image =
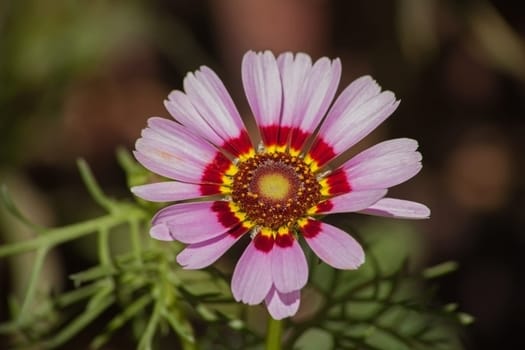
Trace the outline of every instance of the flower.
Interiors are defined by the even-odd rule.
[[[304,253],[298,241],[302,236],[314,253],[324,262],[338,269],[357,269],[365,260],[361,245],[347,233],[318,219],[321,215],[348,212],[412,219],[429,218],[430,210],[420,203],[386,197],[387,189],[412,178],[422,167],[417,141],[405,138],[386,141],[365,150],[334,170],[330,170],[331,162],[367,135],[393,113],[399,103],[391,91],[383,91],[371,77],[365,75],[351,83],[332,104],[341,76],[341,62],[324,57],[313,63],[308,55],[285,53],[275,58],[271,52],[247,52],[242,60],[242,80],[247,99],[260,132],[261,143],[254,148],[237,109],[222,82],[212,70],[204,66],[184,78],[184,91],[172,91],[164,104],[176,121],[155,117],[151,117],[136,144],[135,158],[149,170],[174,181],[149,184],[132,188],[134,194],[146,200],[176,203],[159,211],[152,220],[151,237],[166,241],[177,240],[187,245],[176,260],[186,269],[200,269],[212,264],[243,236],[250,232],[251,241],[237,263],[232,278],[232,291],[235,299],[251,305],[265,302],[271,316],[280,319],[294,315],[298,311],[301,289],[307,284],[308,268]]]

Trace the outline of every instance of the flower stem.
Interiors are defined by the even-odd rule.
[[[282,321],[273,319],[274,318],[270,317],[268,322],[268,326],[266,340],[266,350],[281,350],[282,325]]]

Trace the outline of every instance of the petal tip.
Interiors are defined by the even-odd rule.
[[[357,261],[357,263],[355,267],[355,269],[356,269],[362,266],[366,261],[365,254],[363,254]]]
[[[140,197],[142,198],[141,193],[142,193],[141,188],[143,186],[134,186],[130,188],[130,192],[135,196]]]
[[[427,206],[422,204],[421,219],[430,219],[431,217],[431,210]]]
[[[159,223],[151,227],[150,232],[150,236],[158,240],[165,241],[173,241],[174,239],[170,232],[170,231],[167,225],[163,223]]]
[[[294,316],[297,312],[299,308],[300,304],[300,290],[295,290],[288,293],[282,293],[277,290],[273,285],[265,298],[265,303],[267,307],[269,313],[272,318],[276,320],[280,320],[286,318]]]

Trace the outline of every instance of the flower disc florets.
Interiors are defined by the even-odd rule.
[[[298,219],[306,214],[307,210],[319,202],[321,197],[320,186],[309,165],[304,162],[302,158],[283,152],[257,154],[237,164],[238,170],[233,177],[232,199],[248,217],[251,221],[260,226],[275,230],[283,226],[291,228]]]

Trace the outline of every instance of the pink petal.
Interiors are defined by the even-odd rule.
[[[354,190],[366,190],[392,187],[406,181],[418,173],[422,169],[421,161],[422,157],[420,153],[414,150],[414,146],[417,147],[417,142],[407,139],[402,139],[383,142],[368,149],[360,153],[345,164],[342,169],[346,173],[350,186]]]
[[[150,236],[158,240],[165,241],[172,241],[176,239],[172,236],[168,227],[165,223],[161,222],[156,224],[155,225],[154,223],[150,229]]]
[[[216,148],[189,129],[175,122],[168,119],[157,117],[148,118],[148,128],[142,130],[142,138],[151,139],[169,145],[183,154],[188,154],[199,160],[203,163],[207,163],[214,158],[217,152]]]
[[[387,190],[383,189],[378,189],[380,190],[353,191],[330,199],[320,205],[318,213],[328,214],[333,213],[354,212],[363,210],[368,208],[386,195]]]
[[[391,115],[398,105],[392,92],[388,91],[380,93],[378,85],[369,77],[364,77],[355,81],[341,94],[332,107],[319,131],[318,141],[313,144],[311,153],[315,154],[320,152],[319,147],[324,147],[324,143],[330,146],[333,155],[337,155],[345,151],[365,137],[388,117]],[[331,159],[323,159],[322,165]]]
[[[310,56],[302,54],[296,54],[295,61],[290,52],[282,55],[278,57],[279,66],[283,83],[283,93],[284,97],[282,126],[296,128],[300,131],[292,135],[291,143],[295,148],[300,149],[303,145],[306,139],[304,135],[311,135],[327,111],[329,106],[332,101],[338,86],[341,72],[341,65],[339,59],[332,61],[325,57],[317,60],[312,68]],[[294,139],[299,137],[299,141]]]
[[[347,173],[350,180],[351,187],[355,190],[366,190],[392,187],[402,183],[413,177],[422,169],[422,164],[416,159],[420,159],[420,154],[418,153],[413,157],[398,157],[395,161],[391,159],[378,159],[374,161],[368,162],[363,167],[359,167],[355,169],[348,169]],[[358,171],[367,169],[363,171],[359,175],[352,172],[353,170]]]
[[[282,293],[277,290],[273,285],[265,298],[265,302],[267,307],[270,314],[274,319],[278,320],[295,315],[299,309],[300,301],[300,290],[295,290],[288,293]]]
[[[370,147],[351,158],[345,165],[346,167],[350,167],[363,161],[370,159],[381,157],[388,154],[400,152],[407,153],[413,152],[417,150],[418,146],[418,142],[415,140],[407,138],[400,138],[396,139],[393,139],[381,142]]]
[[[210,126],[202,117],[192,104],[188,96],[182,92],[177,90],[174,90],[169,94],[168,99],[164,101],[165,107],[176,120],[196,133],[205,139],[216,145],[221,145],[224,141]]]
[[[214,72],[204,66],[193,74],[189,73],[184,80],[184,88],[192,104],[201,116],[216,134],[226,143],[241,136],[246,132],[241,118],[229,94],[221,81]]]
[[[341,269],[357,269],[365,260],[364,252],[360,244],[347,233],[335,227],[316,220],[309,220],[307,224],[302,229],[306,241],[310,247],[321,260],[333,267]]]
[[[178,154],[176,150],[165,145],[159,144],[153,141],[142,138],[137,141],[135,146],[136,150],[133,153],[138,162],[142,164],[146,168],[154,173],[174,180],[195,183],[199,183],[206,167],[202,164],[191,157],[184,155]]]
[[[188,129],[170,120],[159,118],[149,118],[148,123],[149,127],[142,131],[142,137],[137,140],[134,155],[140,163],[153,172],[166,177],[185,182],[200,183],[205,169],[212,167],[210,170],[221,171],[214,166],[213,160],[217,157],[218,151],[205,141],[192,134]]]
[[[200,185],[191,184],[180,182],[171,181],[167,182],[155,183],[145,185],[132,187],[131,190],[136,196],[149,201],[158,202],[178,201],[200,197],[201,195]]]
[[[426,219],[430,217],[430,209],[426,206],[420,203],[410,201],[391,198],[383,198],[368,208],[359,212],[366,214],[380,216],[400,218],[411,219]]]
[[[216,237],[224,233],[230,228],[238,224],[240,221],[221,222],[221,217],[230,213],[218,211],[215,204],[221,202],[194,202],[192,203],[182,203],[169,206],[159,211],[154,217],[152,221],[152,226],[160,233],[155,233],[154,237],[160,239],[167,238],[165,229],[160,230],[160,223],[169,229],[169,235],[174,239],[184,243],[199,243]]]
[[[199,269],[204,268],[212,264],[224,254],[242,235],[236,237],[228,233],[224,234],[203,242],[196,243],[188,245],[186,248],[177,255],[177,262],[186,269]]]
[[[277,59],[281,76],[283,92],[283,105],[281,125],[287,127],[292,127],[294,116],[299,113],[300,101],[302,98],[301,93],[302,91],[300,87],[304,85],[312,66],[311,57],[303,53],[298,53],[294,56],[292,53],[288,52],[280,55]]]
[[[308,267],[304,253],[297,241],[290,235],[289,241],[291,245],[281,246],[276,243],[271,251],[271,258],[273,282],[279,291],[285,293],[302,289],[306,284],[308,277]]]
[[[246,96],[255,118],[259,127],[279,125],[280,121],[282,98],[282,87],[276,60],[272,53],[268,51],[257,53],[250,51],[244,55],[242,63],[242,79]]]
[[[328,58],[324,57],[316,61],[310,72],[305,85],[302,86],[301,100],[299,101],[301,107],[300,114],[294,114],[294,125],[298,126],[302,131],[306,131],[312,133],[320,123],[333,99],[338,86],[341,74],[341,64],[339,59],[335,59],[332,63]]]
[[[270,254],[256,248],[253,240],[252,240],[237,263],[232,278],[232,289],[233,295],[236,301],[241,301],[247,304],[254,305],[262,302],[272,286],[272,275]]]
[[[355,79],[350,85],[346,87],[336,100],[329,113],[330,118],[332,118],[336,115],[340,115],[354,110],[368,100],[380,94],[381,88],[373,78],[369,76],[362,76],[362,77]]]

